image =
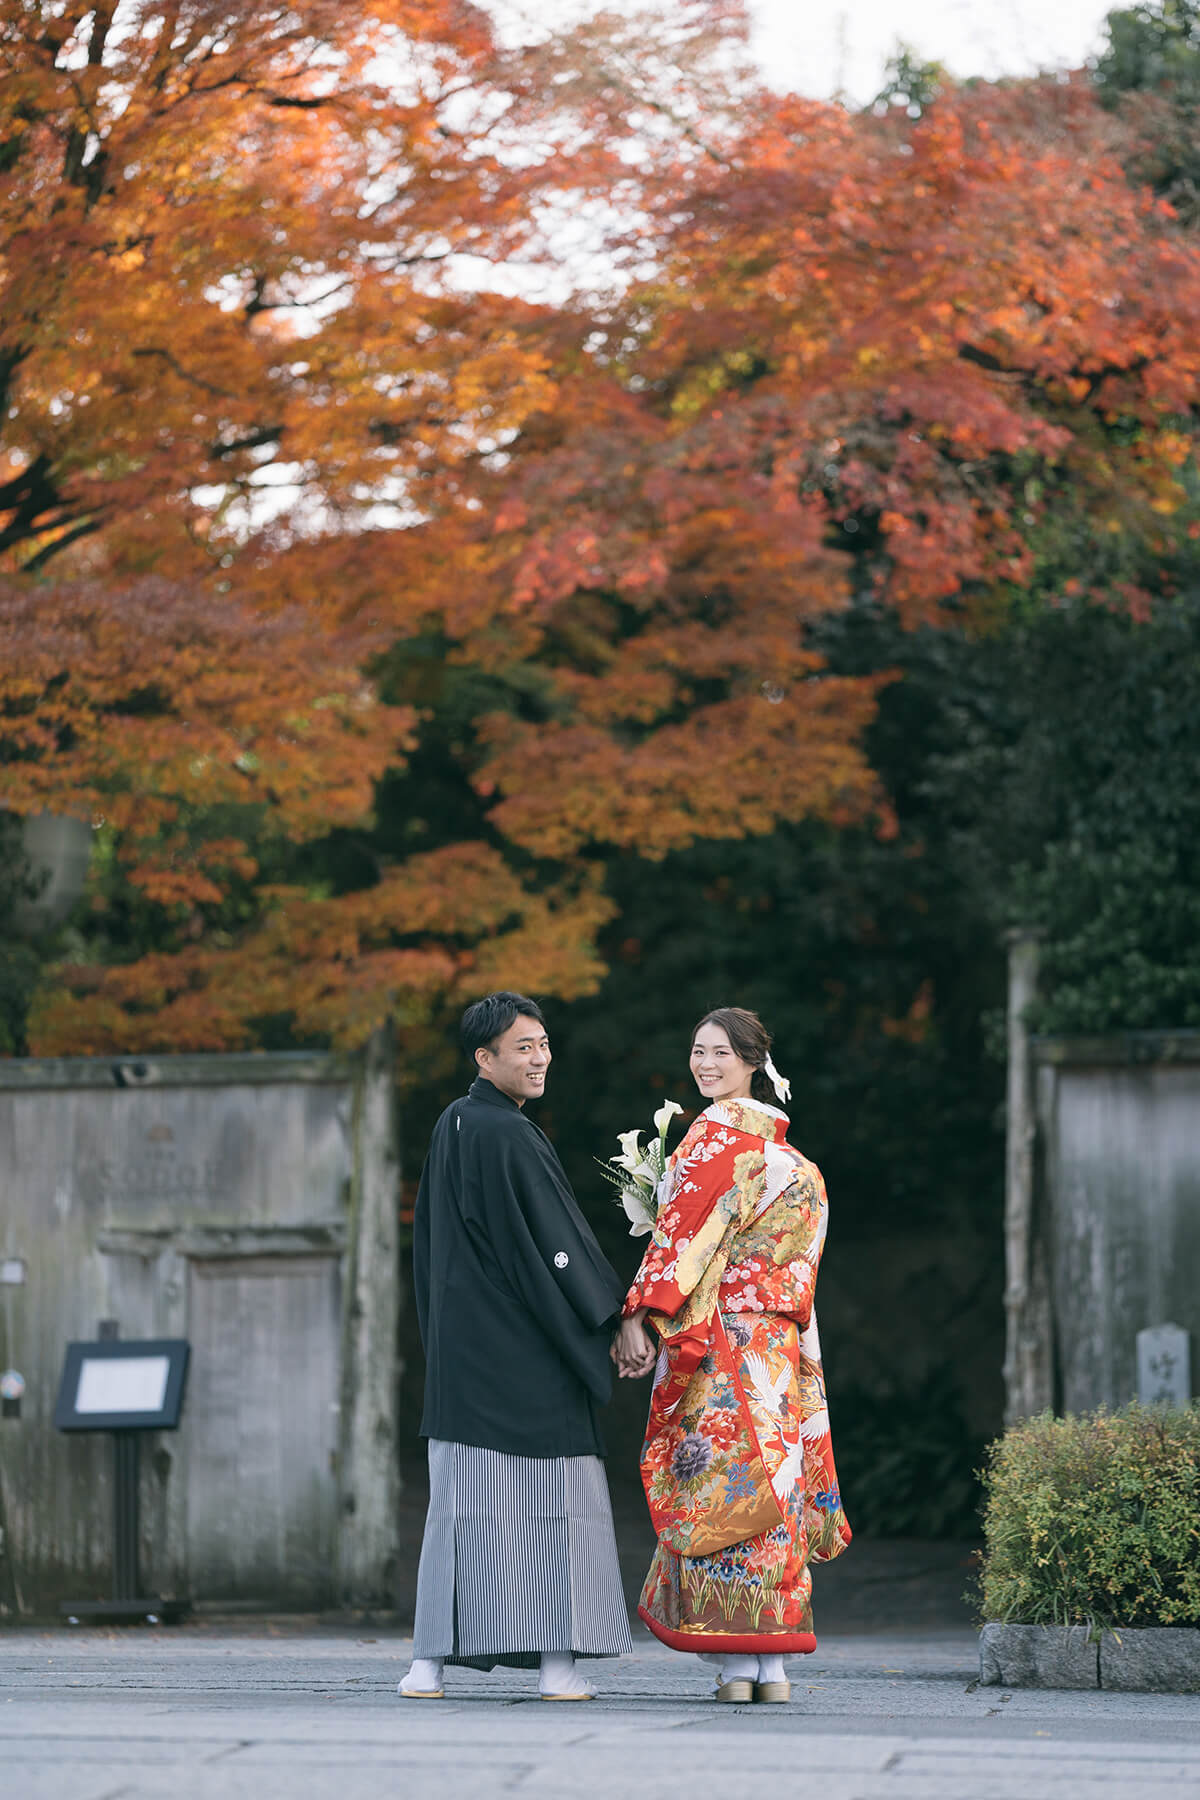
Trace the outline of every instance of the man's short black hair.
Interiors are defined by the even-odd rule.
[[[518,1016],[532,1017],[545,1027],[544,1015],[537,1003],[522,995],[508,990],[491,994],[469,1006],[463,1014],[460,1027],[462,1042],[468,1056],[472,1058],[478,1048],[492,1048],[498,1038],[506,1032]]]

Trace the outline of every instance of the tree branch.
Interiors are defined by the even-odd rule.
[[[203,377],[193,374],[182,366],[172,352],[162,347],[142,347],[133,350],[132,355],[136,358],[160,358],[183,380],[216,397],[227,399],[235,399],[239,397],[233,393],[209,382]]]
[[[262,427],[251,433],[227,443],[216,443],[210,446],[209,455],[214,459],[221,459],[245,450],[253,450],[277,442],[283,435],[283,424],[275,424]]]
[[[93,514],[82,520],[60,537],[47,544],[23,565],[22,572],[27,574],[37,572],[55,556],[74,542],[99,530],[102,523],[101,515]]]
[[[50,531],[97,518],[96,512],[64,500],[53,477],[51,460],[43,453],[39,453],[30,464],[9,480],[0,484],[0,513],[11,514],[6,524],[0,528],[0,552],[4,552]],[[55,540],[54,544],[45,547],[46,560],[62,546],[62,540]]]

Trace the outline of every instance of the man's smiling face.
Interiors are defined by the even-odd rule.
[[[476,1061],[481,1075],[520,1106],[528,1099],[540,1097],[544,1091],[546,1075],[551,1059],[548,1037],[544,1026],[530,1016],[518,1015],[507,1029],[490,1045],[476,1050]]]

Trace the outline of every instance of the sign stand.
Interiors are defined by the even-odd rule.
[[[183,1340],[122,1341],[110,1339],[92,1343],[69,1344],[55,1416],[56,1427],[64,1432],[109,1430],[113,1443],[113,1550],[111,1599],[61,1603],[59,1612],[76,1621],[174,1623],[190,1609],[186,1600],[142,1596],[139,1592],[139,1488],[140,1434],[147,1431],[178,1428],[190,1346]]]
[[[113,1524],[114,1528],[112,1596],[109,1600],[62,1602],[59,1613],[77,1620],[102,1620],[109,1623],[176,1623],[189,1609],[187,1601],[140,1596],[138,1543],[140,1520],[139,1513],[140,1433],[136,1429],[113,1431]]]

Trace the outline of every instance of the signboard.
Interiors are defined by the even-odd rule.
[[[189,1352],[186,1340],[114,1340],[69,1343],[55,1413],[55,1424],[58,1430],[69,1431],[176,1429],[179,1423]]]

